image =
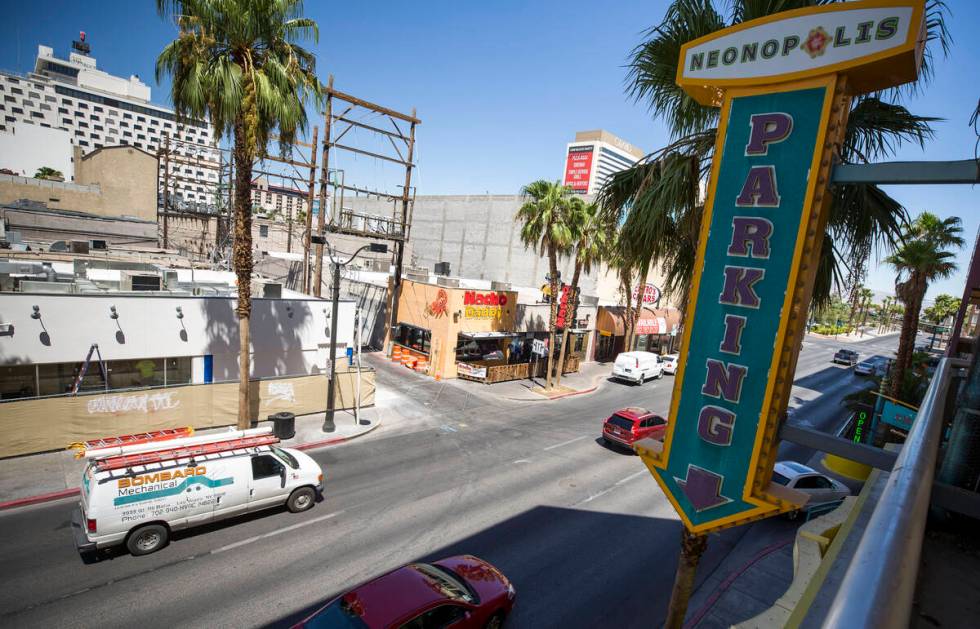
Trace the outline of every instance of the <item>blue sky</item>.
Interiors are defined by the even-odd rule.
[[[576,0],[521,2],[505,1],[478,3],[430,0],[423,2],[307,2],[307,14],[320,24],[320,42],[314,46],[322,81],[332,72],[338,89],[404,112],[415,107],[423,122],[418,131],[418,194],[514,194],[529,180],[561,177],[565,146],[577,130],[604,128],[649,151],[664,145],[667,135],[663,125],[641,104],[630,102],[624,94],[624,62],[644,30],[661,20],[666,2],[653,0],[599,3]],[[156,15],[153,1],[10,3],[0,26],[0,68],[22,71],[31,70],[38,43],[52,46],[63,56],[80,29],[86,31],[101,68],[118,75],[139,74],[153,89],[153,102],[168,104],[168,85],[157,85],[152,75],[156,56],[176,30]],[[980,49],[975,27],[980,24],[980,3],[970,0],[946,0],[954,14],[950,24],[954,43],[948,60],[938,59],[934,82],[908,104],[915,113],[944,117],[925,153],[916,146],[903,146],[895,159],[963,159],[973,156],[976,137],[967,124],[979,96],[976,80]],[[962,217],[968,246],[961,252],[959,274],[930,288],[930,297],[943,291],[959,296],[980,218],[978,189],[968,186],[934,186],[926,187],[891,187],[888,191],[915,214],[923,210]],[[338,164],[361,178],[357,183],[378,188],[372,180],[393,181],[390,169],[363,157],[358,163]],[[893,291],[894,272],[873,258],[867,284],[878,290]]]

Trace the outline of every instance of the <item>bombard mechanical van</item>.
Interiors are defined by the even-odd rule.
[[[83,553],[123,543],[133,555],[149,554],[166,546],[173,531],[285,504],[291,512],[302,512],[314,506],[323,478],[320,466],[305,453],[277,446],[280,440],[267,429],[232,431],[194,437],[192,429],[186,428],[104,439],[73,445],[88,461],[82,478],[79,507],[73,515],[73,528],[77,548]]]

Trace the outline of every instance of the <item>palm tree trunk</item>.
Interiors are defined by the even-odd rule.
[[[251,426],[250,390],[249,386],[250,368],[250,332],[252,255],[251,214],[251,179],[253,159],[246,135],[244,121],[239,118],[234,127],[235,146],[234,151],[236,184],[234,197],[235,227],[233,253],[233,264],[238,283],[238,302],[236,310],[239,322],[240,347],[239,366],[240,373],[238,414],[237,423],[239,429],[247,429]]]
[[[548,247],[551,293],[549,331],[548,359],[546,378],[546,390],[551,390],[552,386],[552,377],[554,361],[554,356],[555,334],[557,318],[557,305],[560,289],[560,284],[558,276],[557,261],[557,252],[553,246]]]
[[[917,330],[920,308],[927,286],[926,282],[915,273],[910,279],[912,283],[909,291],[910,299],[906,302],[896,360],[890,376],[891,380],[891,396],[896,399],[901,399],[899,395],[901,391],[905,374],[911,366],[911,362]]]
[[[633,327],[632,325],[633,317],[633,312],[631,298],[631,283],[632,285],[631,269],[627,268],[620,271],[620,277],[621,287],[626,297],[625,302],[624,325],[624,334],[627,340],[631,336]]]
[[[566,312],[565,323],[562,335],[562,340],[557,369],[555,386],[559,388],[564,366],[570,326],[569,315],[573,314],[575,307],[573,302],[566,304]],[[581,264],[576,261],[569,293],[569,300],[575,300],[581,269]]]
[[[635,309],[633,313],[633,324],[628,337],[626,351],[632,351],[633,346],[639,319],[641,315],[643,306],[643,301],[645,294],[645,288],[649,270],[650,262],[648,259],[644,264],[637,288],[638,292]]]

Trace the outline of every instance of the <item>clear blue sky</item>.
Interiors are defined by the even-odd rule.
[[[424,2],[307,2],[307,14],[320,24],[320,43],[314,46],[321,80],[334,73],[336,88],[405,112],[415,106],[423,122],[418,131],[418,194],[514,194],[529,180],[561,177],[565,146],[577,130],[604,128],[649,151],[664,145],[666,130],[642,105],[632,103],[624,96],[625,60],[645,29],[661,21],[666,2],[654,0],[599,3],[578,0],[521,2],[507,0],[479,3],[428,0]],[[49,1],[42,3],[11,3],[5,8],[0,41],[0,68],[29,71],[39,43],[53,46],[63,56],[80,29],[86,31],[101,68],[118,75],[139,74],[153,89],[153,102],[168,104],[168,85],[157,85],[152,75],[156,56],[176,31],[156,15],[153,1]],[[980,44],[975,32],[980,23],[980,1],[946,0],[954,14],[950,24],[954,42],[949,59],[938,59],[935,81],[908,105],[917,113],[945,118],[924,153],[916,146],[902,147],[897,159],[961,159],[973,156],[975,137],[967,122],[980,97]],[[960,296],[967,261],[980,223],[980,191],[967,185],[888,189],[914,214],[924,210],[962,217],[968,244],[959,257],[961,269],[954,279],[931,286],[929,297],[944,291]],[[894,272],[873,260],[867,283],[881,291],[893,291]],[[373,175],[390,182],[390,172],[363,157],[359,164],[340,164],[367,180]],[[356,183],[373,187],[376,182],[361,180]]]

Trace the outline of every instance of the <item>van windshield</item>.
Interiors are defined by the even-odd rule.
[[[280,448],[274,446],[270,449],[282,460],[286,462],[291,468],[295,469],[299,469],[299,464],[295,457]]]

